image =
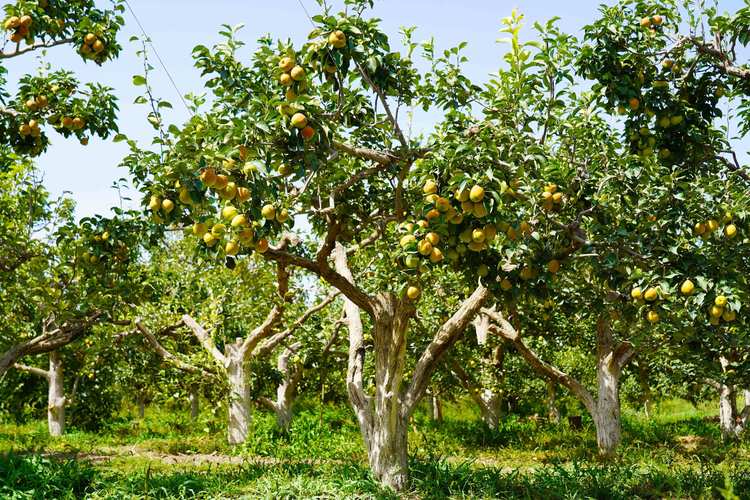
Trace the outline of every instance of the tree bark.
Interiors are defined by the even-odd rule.
[[[455,342],[489,296],[489,290],[480,285],[445,324],[441,326],[415,365],[411,382],[404,388],[404,372],[406,357],[406,334],[409,322],[415,311],[414,303],[387,291],[371,298],[363,294],[354,284],[353,277],[347,261],[347,252],[339,242],[333,242],[332,253],[338,282],[330,281],[345,295],[344,306],[349,333],[349,357],[347,375],[347,387],[351,404],[355,412],[365,444],[372,473],[380,483],[397,491],[405,489],[408,484],[408,453],[407,440],[408,422],[417,404],[425,392],[430,379],[442,356]],[[363,379],[365,348],[360,306],[371,316],[373,327],[375,393],[371,396],[365,392]]]
[[[291,422],[293,414],[293,407],[297,394],[297,389],[303,373],[302,364],[298,362],[291,361],[291,357],[295,355],[296,351],[301,348],[301,343],[298,342],[288,347],[285,347],[279,355],[277,361],[277,369],[282,375],[282,380],[277,389],[277,397],[274,407],[276,418],[277,427],[283,432],[288,432]]]
[[[138,418],[142,420],[145,416],[145,408],[146,404],[145,397],[143,394],[139,394],[137,398],[137,402]]]
[[[237,338],[235,342],[225,345],[225,355],[227,362],[226,372],[230,390],[228,408],[228,443],[234,445],[244,443],[247,439],[252,421],[250,385],[248,381],[245,352],[243,348],[243,338]]]
[[[621,422],[619,392],[619,382],[620,374],[618,369],[611,364],[606,357],[600,359],[597,366],[597,373],[598,395],[596,403],[596,410],[592,415],[596,429],[597,437],[597,443],[600,456],[609,458],[613,456],[621,440]]]
[[[561,417],[559,408],[557,405],[557,384],[552,380],[547,379],[547,394],[548,416],[549,422],[555,424],[559,424]]]
[[[438,395],[433,392],[430,395],[430,416],[433,421],[438,422],[443,422],[443,415],[442,402]]]
[[[195,422],[198,418],[200,413],[200,397],[198,388],[196,385],[192,385],[189,390],[189,394],[188,397],[190,405],[190,417],[191,421]]]
[[[65,412],[66,400],[64,392],[63,362],[59,352],[53,351],[49,353],[49,365],[48,404],[48,425],[50,436],[62,436],[65,426]]]

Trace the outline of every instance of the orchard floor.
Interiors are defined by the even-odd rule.
[[[59,439],[48,438],[44,421],[21,425],[0,425],[0,499],[157,498],[399,498],[377,486],[368,473],[358,430],[347,407],[302,406],[287,437],[275,433],[272,416],[258,411],[252,440],[234,449],[225,444],[219,417],[204,413],[196,424],[189,421],[185,412],[151,408],[142,421],[123,417],[97,432],[71,431]],[[750,498],[750,440],[729,445],[722,443],[710,407],[696,409],[677,401],[663,404],[651,421],[637,414],[625,412],[623,444],[618,460],[607,464],[597,461],[592,426],[585,423],[583,430],[573,431],[564,424],[556,426],[520,419],[507,419],[496,432],[487,430],[465,407],[449,407],[444,422],[435,423],[418,414],[410,435],[412,485],[404,498],[599,498],[603,499],[660,498]]]

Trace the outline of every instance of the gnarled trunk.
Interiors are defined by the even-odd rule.
[[[613,456],[621,440],[621,422],[619,392],[619,383],[620,373],[618,369],[608,362],[610,358],[607,357],[600,359],[597,368],[598,397],[596,401],[595,410],[592,415],[596,429],[598,450],[601,457],[609,457]]]
[[[401,391],[405,365],[406,333],[409,320],[413,310],[411,305],[400,301],[394,294],[386,293],[377,296],[373,332],[375,348],[375,389],[369,418],[364,422],[360,422],[368,451],[368,459],[374,475],[378,481],[399,491],[405,488],[408,482],[408,466],[407,425],[408,417],[403,410]]]
[[[66,400],[64,392],[63,362],[60,354],[56,351],[49,352],[49,365],[48,404],[48,428],[51,436],[62,436],[65,426],[65,412]]]
[[[242,348],[243,340],[238,338],[235,343],[226,345],[225,352],[227,363],[226,373],[228,382],[230,387],[228,415],[228,444],[240,444],[245,442],[248,436],[252,420],[250,386],[248,382],[245,353]]]
[[[188,397],[190,405],[190,417],[191,421],[195,421],[198,419],[200,412],[200,402],[199,391],[197,386],[190,386],[189,393]]]
[[[407,420],[398,412],[381,408],[381,411],[375,411],[365,439],[370,467],[375,478],[381,483],[398,491],[405,489],[408,483],[408,467]]]

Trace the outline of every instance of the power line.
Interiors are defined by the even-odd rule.
[[[182,93],[177,86],[174,79],[160,56],[150,36],[146,32],[143,26],[128,1],[129,0],[124,0],[124,2],[140,29],[142,34],[145,38],[145,40],[151,47],[156,57],[172,85],[186,109],[191,114],[193,113],[184,98]]]

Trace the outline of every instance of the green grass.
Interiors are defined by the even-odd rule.
[[[316,496],[327,498],[396,498],[392,493],[379,487],[369,475],[359,431],[347,407],[303,406],[294,419],[290,435],[279,435],[270,414],[256,413],[253,437],[242,447],[233,448],[226,445],[222,427],[207,414],[194,426],[183,413],[153,408],[143,421],[120,419],[98,434],[72,431],[60,439],[49,438],[43,422],[0,427],[0,498],[18,499],[77,498],[292,498]],[[710,407],[696,410],[680,402],[664,403],[652,420],[626,411],[623,423],[623,445],[616,461],[601,464],[597,458],[590,421],[579,431],[508,416],[497,431],[490,431],[475,419],[470,406],[459,405],[448,409],[444,423],[435,423],[418,414],[410,435],[412,485],[405,498],[730,498],[729,489],[739,498],[750,498],[750,442],[722,444],[716,423],[710,420]],[[242,458],[240,464],[165,463],[162,455],[216,454]]]

